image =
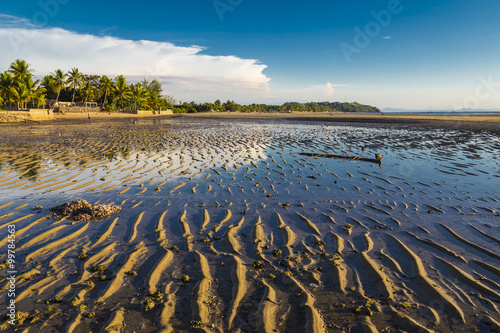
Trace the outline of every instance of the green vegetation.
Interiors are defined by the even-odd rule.
[[[94,289],[95,287],[95,285],[93,281],[89,280],[87,280],[83,288],[87,290],[88,291],[90,291]]]
[[[88,256],[84,253],[82,253],[78,255],[77,259],[81,261],[85,261],[86,260]]]
[[[272,252],[273,256],[277,257],[281,257],[282,255],[282,250],[280,249],[274,249]]]
[[[406,309],[411,308],[411,306],[409,302],[405,301],[403,302],[399,302],[401,303],[397,304],[397,307],[401,309]]]
[[[102,273],[106,271],[107,269],[107,265],[105,265],[101,264],[101,265],[94,266],[92,269],[93,272]]]
[[[87,312],[83,314],[84,317],[89,318],[94,318],[95,316],[95,312]]]
[[[154,308],[155,304],[150,298],[146,297],[142,303],[144,306],[144,310],[145,312],[149,312],[150,310]]]
[[[122,75],[117,76],[114,80],[104,75],[87,75],[74,68],[65,74],[60,68],[40,79],[36,79],[34,71],[25,60],[17,59],[10,65],[9,69],[0,74],[0,105],[22,109],[30,107],[45,108],[47,100],[52,100],[51,107],[62,102],[81,103],[94,102],[100,106],[102,110],[110,111],[131,110],[141,109],[146,110],[153,110],[173,108],[175,102],[171,96],[162,95],[161,83],[155,79],[151,81],[145,79],[140,83],[127,83],[126,78]]]
[[[290,112],[294,111],[303,112],[381,112],[378,108],[371,106],[362,104],[355,102],[351,103],[329,102],[316,102],[302,103],[288,102],[281,105],[254,104],[246,105],[241,105],[229,100],[222,104],[219,99],[213,103],[199,103],[191,102],[189,103],[185,102],[179,105],[174,106],[174,112],[182,113],[207,112],[233,112],[237,111],[244,112]]]
[[[262,260],[257,260],[259,261],[254,261],[252,267],[257,270],[259,270],[263,269],[265,264],[264,263]]]
[[[162,84],[156,79],[150,81],[145,79],[137,83],[128,83],[122,74],[112,79],[105,75],[87,75],[74,68],[65,74],[60,68],[40,79],[36,79],[34,71],[25,60],[16,59],[7,70],[0,74],[0,105],[24,109],[30,107],[44,108],[48,99],[50,106],[56,105],[60,102],[85,103],[92,102],[101,106],[101,110],[111,111],[172,109],[174,113],[219,112],[290,112],[294,111],[307,112],[381,112],[378,108],[357,103],[323,102],[314,102],[304,103],[288,102],[281,105],[254,104],[246,105],[241,105],[229,100],[224,103],[217,99],[214,103],[176,102],[172,96],[163,94]]]
[[[40,103],[39,105],[45,105],[45,88],[41,86],[39,80],[34,80],[33,71],[29,66],[25,60],[18,59],[13,62],[7,70],[0,75],[0,98],[5,105],[7,104],[11,106],[15,103],[18,108],[25,108],[27,103],[30,102],[33,104]]]

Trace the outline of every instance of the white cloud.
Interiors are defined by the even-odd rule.
[[[280,103],[280,101],[308,102],[315,101],[331,101],[333,100],[335,88],[334,85],[328,82],[328,83],[321,85],[317,85],[311,86],[307,88],[291,89],[277,90],[273,90],[270,95],[270,100],[276,101],[276,103]]]
[[[127,40],[101,34],[100,36],[78,33],[59,28],[36,27],[30,20],[0,13],[0,44],[2,48],[0,55],[0,71],[7,69],[10,63],[18,58],[26,60],[35,70],[37,75],[45,75],[57,69],[67,71],[75,67],[85,74],[107,75],[111,77],[124,74],[129,82],[139,81],[145,78],[155,78],[163,83],[165,93],[173,95],[176,100],[187,101],[193,100],[198,102],[230,99],[240,103],[282,103],[286,101],[294,101],[331,100],[335,88],[330,83],[298,89],[279,90],[271,91],[269,84],[270,79],[262,72],[268,67],[253,59],[245,59],[234,56],[214,56],[203,54],[204,47],[195,45],[187,47],[178,46],[168,42],[159,42],[143,40]]]
[[[31,21],[27,19],[14,16],[0,13],[0,28],[10,28],[15,27],[20,28],[18,27],[29,28],[34,28],[35,26]]]
[[[36,71],[36,75],[45,75],[59,68],[66,71],[74,67],[87,74],[100,74],[114,76],[122,74],[130,80],[140,80],[145,77],[160,79],[164,84],[165,92],[181,100],[213,100],[218,99],[250,100],[267,97],[269,93],[268,78],[262,73],[266,66],[253,59],[244,59],[233,56],[213,56],[201,54],[204,48],[199,46],[180,47],[168,42],[140,41],[127,40],[108,36],[97,36],[77,33],[58,28],[35,28],[29,25],[29,21],[8,16],[3,14],[0,19],[0,43],[3,47],[0,53],[0,66],[4,71],[14,59],[20,58],[25,59]]]

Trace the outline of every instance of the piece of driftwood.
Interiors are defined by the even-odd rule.
[[[304,156],[319,157],[327,158],[342,159],[348,159],[354,161],[362,161],[374,163],[381,165],[382,156],[378,154],[376,154],[376,158],[368,158],[356,156],[341,155],[331,154],[306,153],[299,153],[299,154]]]

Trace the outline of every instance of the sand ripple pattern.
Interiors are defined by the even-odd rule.
[[[406,332],[498,331],[500,319],[500,240],[498,191],[500,138],[493,134],[441,129],[337,125],[329,122],[179,120],[174,118],[157,122],[99,122],[86,127],[79,124],[33,124],[28,127],[6,125],[0,129],[0,246],[8,245],[7,230],[16,228],[18,312],[26,319],[19,321],[20,331],[117,332],[355,332],[380,332],[389,327]],[[119,213],[102,221],[76,222],[51,216],[48,208],[80,198],[95,203],[120,205]],[[301,152],[372,157],[376,152],[384,156],[381,166],[359,161],[339,160],[300,155]],[[0,288],[7,291],[9,284],[5,276],[0,278]],[[0,327],[4,331],[11,329],[4,321]]]

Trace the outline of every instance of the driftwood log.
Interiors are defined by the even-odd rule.
[[[341,155],[331,154],[306,153],[299,153],[299,154],[304,156],[319,157],[327,158],[342,159],[348,159],[354,161],[362,161],[374,163],[381,165],[382,156],[377,154],[376,153],[376,158],[368,158],[356,156]]]

